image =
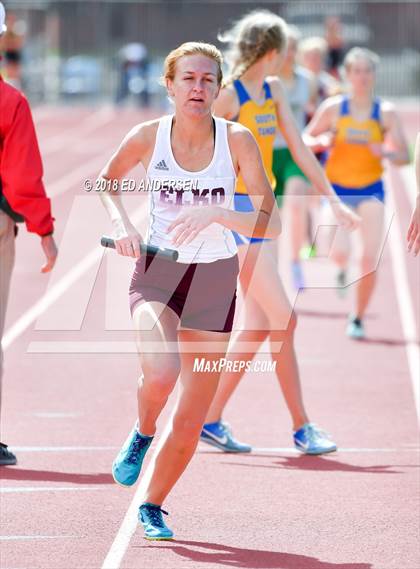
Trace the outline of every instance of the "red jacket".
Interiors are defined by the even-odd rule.
[[[43,235],[53,232],[53,219],[51,215],[50,201],[46,196],[42,180],[43,168],[34,126],[29,105],[24,95],[12,86],[7,84],[0,78],[0,177],[2,192],[11,208],[24,217],[28,231]]]

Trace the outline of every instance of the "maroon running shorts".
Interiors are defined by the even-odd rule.
[[[138,303],[145,302],[158,301],[170,307],[180,319],[180,327],[217,332],[231,332],[235,312],[237,281],[239,266],[237,255],[209,263],[195,263],[189,264],[179,263],[157,256],[144,255],[137,260],[129,291],[130,310],[132,315]]]

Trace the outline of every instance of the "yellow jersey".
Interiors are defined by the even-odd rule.
[[[325,166],[327,177],[331,183],[350,188],[361,188],[372,184],[380,179],[383,171],[382,160],[370,150],[369,143],[383,143],[384,135],[380,120],[380,100],[373,100],[371,116],[367,120],[358,121],[351,116],[349,98],[344,96],[341,104],[339,116],[336,127],[334,141]]]
[[[240,108],[239,113],[235,120],[249,129],[253,134],[256,140],[260,150],[264,167],[268,178],[273,188],[275,184],[275,179],[272,170],[273,148],[277,125],[277,118],[275,104],[273,100],[269,84],[264,82],[265,101],[263,105],[259,105],[253,101],[240,80],[234,80],[233,85],[239,98]],[[241,176],[239,176],[237,182],[235,192],[241,194],[248,194],[245,185]]]

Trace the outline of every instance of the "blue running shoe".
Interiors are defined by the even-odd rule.
[[[137,422],[114,461],[112,467],[112,474],[115,481],[119,484],[125,486],[132,486],[137,480],[139,476],[145,455],[153,439],[153,436],[146,436],[142,435],[137,431]]]
[[[350,317],[347,325],[346,332],[347,336],[352,339],[357,340],[363,340],[365,337],[365,333],[364,329],[363,324],[360,318],[354,317]]]
[[[306,423],[297,431],[295,431],[293,436],[295,445],[297,449],[305,454],[314,455],[318,455],[333,452],[337,450],[337,446],[329,437],[329,435],[320,429],[313,423]]]
[[[145,503],[140,506],[138,516],[139,522],[143,525],[146,539],[153,540],[171,540],[173,537],[173,532],[168,528],[163,520],[162,513],[168,516],[168,512],[162,510],[160,506],[149,503]]]
[[[305,288],[305,284],[304,279],[302,268],[300,262],[296,261],[295,261],[291,263],[291,268],[293,285],[296,290],[300,290]]]
[[[230,426],[226,423],[222,421],[218,421],[213,423],[204,424],[200,437],[201,441],[216,447],[225,452],[232,453],[247,453],[251,452],[252,448],[251,446],[240,442],[234,439]]]

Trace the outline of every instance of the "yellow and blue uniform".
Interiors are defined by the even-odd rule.
[[[380,102],[377,98],[373,101],[371,115],[366,121],[359,121],[353,118],[350,113],[350,103],[348,97],[344,97],[341,103],[333,145],[326,163],[326,174],[337,194],[347,204],[356,207],[364,200],[375,198],[382,202],[384,201],[384,191],[382,178],[383,168],[381,158],[375,155],[369,147],[369,143],[383,143],[384,133],[381,123],[380,110]]]
[[[276,107],[271,92],[269,84],[265,81],[263,85],[265,96],[265,100],[263,104],[259,105],[253,101],[240,80],[235,80],[233,84],[239,100],[240,110],[238,115],[235,120],[249,129],[253,134],[258,144],[266,174],[273,188],[275,185],[275,180],[272,169],[273,147],[277,125]],[[248,212],[254,210],[252,203],[248,195],[243,179],[239,175],[235,191],[234,203],[236,211]],[[235,241],[238,245],[246,243],[254,243],[263,241],[266,239],[258,238],[251,238],[245,237],[234,232]]]

